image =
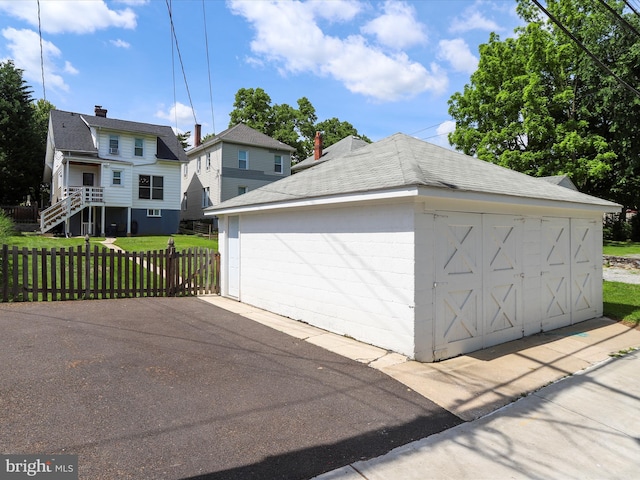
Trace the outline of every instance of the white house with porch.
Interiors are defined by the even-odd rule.
[[[107,118],[107,110],[96,105],[94,115],[52,110],[50,114],[44,173],[44,181],[51,184],[51,206],[41,213],[41,232],[47,232],[61,225],[66,235],[107,235],[170,234],[178,231],[180,212],[180,177],[182,164],[187,162],[187,157],[171,127]]]

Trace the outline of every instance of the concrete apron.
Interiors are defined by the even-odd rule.
[[[378,369],[466,421],[474,420],[560,379],[603,361],[621,351],[640,346],[640,331],[604,317],[594,319],[552,331],[539,334],[436,363],[422,363],[410,360],[404,356],[345,337],[226,298],[212,295],[199,297],[205,301],[336,353]]]

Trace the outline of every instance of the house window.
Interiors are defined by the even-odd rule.
[[[238,195],[241,195],[246,193],[247,191],[247,187],[245,186],[239,186],[238,189]]]
[[[161,176],[139,175],[139,199],[146,199],[163,200],[163,177]]]
[[[147,217],[161,217],[161,210],[159,209],[147,209]]]
[[[210,152],[207,152],[206,155],[206,170],[209,171],[211,167],[211,156]]]
[[[205,208],[209,206],[210,206],[210,187],[206,187],[202,189],[202,207]]]
[[[183,175],[186,179],[188,175],[188,165],[186,162],[183,167]]]
[[[275,155],[274,158],[274,171],[277,173],[283,173],[283,169],[282,156],[280,155]]]
[[[243,150],[238,151],[238,168],[241,169],[248,169],[248,152]]]
[[[115,186],[119,186],[123,185],[122,180],[122,171],[118,170],[113,170],[112,173],[112,185]]]
[[[134,153],[135,156],[141,157],[143,156],[144,148],[144,140],[140,138],[136,138],[135,140]]]
[[[185,211],[188,209],[188,194],[186,191],[183,195],[182,210]]]
[[[119,137],[116,135],[110,135],[109,140],[109,154],[116,155],[118,155],[119,151]]]
[[[201,158],[200,155],[197,159],[196,166],[197,173],[200,173],[201,169]]]

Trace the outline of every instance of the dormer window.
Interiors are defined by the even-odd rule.
[[[110,135],[109,138],[109,154],[114,155],[118,155],[119,153],[119,137],[116,135]]]

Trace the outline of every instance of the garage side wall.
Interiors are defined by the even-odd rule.
[[[240,215],[240,301],[341,334],[414,357],[414,203],[351,206],[347,208],[328,208],[282,211],[258,215]]]

